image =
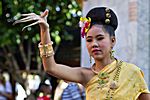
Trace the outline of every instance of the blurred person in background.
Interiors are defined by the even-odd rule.
[[[42,83],[39,85],[39,89],[37,91],[38,95],[37,100],[51,100],[51,96],[52,88],[50,85],[43,83]]]
[[[72,82],[68,82],[67,81],[68,85],[63,91],[62,95],[61,96],[61,100],[85,100],[85,92],[83,86],[77,83]]]
[[[12,100],[12,88],[10,82],[6,81],[4,76],[1,74],[0,75],[0,100]]]
[[[54,100],[61,100],[61,97],[64,90],[68,85],[68,83],[67,83],[63,80],[58,80],[58,84],[55,90],[54,95]]]

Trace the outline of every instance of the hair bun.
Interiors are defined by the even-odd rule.
[[[91,25],[96,24],[109,25],[113,27],[115,31],[117,28],[118,24],[118,20],[116,15],[113,10],[109,9],[111,8],[103,7],[97,7],[92,9],[91,9],[86,16],[86,18],[90,17],[91,19]]]

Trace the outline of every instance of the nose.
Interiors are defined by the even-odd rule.
[[[98,44],[96,40],[95,39],[92,43],[92,48],[97,48],[98,46]]]

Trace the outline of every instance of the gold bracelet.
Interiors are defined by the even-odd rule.
[[[40,56],[41,58],[45,56],[46,57],[50,57],[54,55],[53,47],[52,46],[53,42],[51,42],[47,44],[42,45],[44,44],[39,43],[38,46],[40,52]]]

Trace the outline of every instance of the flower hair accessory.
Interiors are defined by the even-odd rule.
[[[90,17],[86,18],[87,17],[82,17],[80,18],[79,27],[81,27],[81,35],[83,39],[85,35],[88,31],[90,27],[91,22],[91,18]]]

